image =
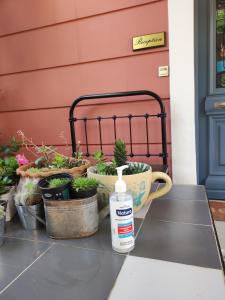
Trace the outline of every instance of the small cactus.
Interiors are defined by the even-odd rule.
[[[114,151],[114,157],[117,168],[118,167],[122,166],[127,164],[127,154],[126,145],[124,141],[120,139],[115,142]]]

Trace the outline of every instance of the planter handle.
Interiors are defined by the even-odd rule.
[[[38,216],[34,214],[33,213],[29,208],[28,204],[27,206],[27,200],[29,199],[26,199],[25,202],[25,207],[28,213],[36,219],[41,223],[46,226],[46,224],[45,220],[44,220]]]
[[[161,180],[165,181],[165,185],[161,188],[158,190],[154,192],[150,193],[147,199],[144,204],[145,205],[146,205],[153,200],[153,199],[158,198],[169,192],[172,187],[172,181],[170,177],[166,174],[162,172],[152,172],[152,183],[153,183],[157,180],[161,179]]]

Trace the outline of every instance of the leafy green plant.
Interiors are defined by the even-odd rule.
[[[120,139],[118,140],[116,140],[114,147],[114,157],[117,168],[118,167],[122,166],[127,164],[127,154],[126,145],[124,141]]]
[[[143,163],[128,163],[127,160],[127,154],[126,145],[124,141],[120,139],[115,142],[114,151],[114,159],[110,162],[106,162],[106,160],[103,153],[100,151],[95,152],[93,156],[96,162],[96,173],[102,175],[117,175],[117,173],[116,168],[121,166],[124,165],[128,165],[128,168],[123,171],[124,176],[125,175],[131,175],[141,173],[148,171],[150,167],[147,165]]]
[[[99,184],[97,180],[93,178],[80,177],[78,178],[73,179],[72,184],[72,188],[77,192],[81,191],[85,191],[93,189],[98,187]]]
[[[0,179],[0,194],[3,194],[9,191],[9,186],[13,184],[13,183],[12,179],[11,179],[7,177],[1,176]]]
[[[12,137],[11,138],[7,144],[0,145],[0,155],[1,157],[5,157],[15,155],[15,153],[17,153],[21,146],[21,144],[17,141],[15,137],[14,136]]]
[[[96,165],[97,173],[101,175],[115,175],[116,173],[116,163],[114,159],[113,158],[112,162],[106,162],[104,155],[101,151],[98,151],[94,153],[93,157],[96,161]]]
[[[0,219],[3,219],[5,215],[4,207],[1,205],[0,206]]]
[[[34,167],[32,167],[28,169],[29,172],[34,173],[41,171],[39,170],[41,169]]]
[[[55,154],[55,155],[51,163],[54,167],[59,168],[63,168],[68,166],[69,162],[68,163],[69,159],[68,158],[60,154]]]
[[[142,173],[147,171],[151,168],[146,164],[142,163],[129,163],[128,166],[128,168],[123,171],[124,175],[130,175]]]
[[[53,178],[55,179],[51,179],[49,182],[49,188],[55,188],[60,187],[67,184],[70,180],[67,178]]]

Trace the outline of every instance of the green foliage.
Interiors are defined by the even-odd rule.
[[[27,170],[28,171],[32,173],[35,173],[40,171],[40,169],[38,168],[32,167]]]
[[[68,167],[69,161],[68,163],[69,159],[68,158],[60,154],[55,154],[55,155],[51,163],[54,167],[59,168],[63,168]]]
[[[55,188],[60,187],[67,184],[70,180],[71,179],[65,178],[53,178],[55,179],[51,179],[49,182],[49,188]]]
[[[12,178],[11,180],[9,177],[7,177],[1,176],[0,179],[0,194],[3,194],[9,191],[9,186],[13,184]]]
[[[3,219],[5,215],[4,207],[1,205],[0,206],[0,219]]]
[[[93,178],[80,177],[78,178],[74,178],[72,182],[72,187],[76,192],[81,191],[90,190],[98,187],[98,183],[99,184],[97,180]]]
[[[19,166],[17,161],[15,157],[13,156],[11,157],[5,158],[5,166],[9,168],[13,171],[17,171],[16,170]]]
[[[116,170],[116,165],[115,160],[112,160],[112,162],[108,162],[108,164],[105,160],[104,154],[100,151],[98,151],[94,153],[93,157],[96,161],[96,165],[97,173],[101,175],[115,175],[117,173]]]
[[[17,153],[21,146],[21,144],[17,141],[15,137],[13,136],[9,141],[8,143],[4,145],[0,145],[0,156],[5,157],[9,156],[14,155]]]
[[[123,174],[126,175],[130,175],[142,173],[147,171],[151,168],[149,166],[143,163],[129,163],[128,168],[123,171]]]
[[[16,170],[19,166],[15,157],[11,156],[3,159],[0,159],[0,179],[2,183],[1,186],[11,185],[16,182]],[[4,191],[4,188],[2,188],[2,191]]]
[[[147,171],[151,168],[149,166],[143,163],[127,163],[127,156],[126,145],[124,141],[120,139],[115,142],[114,151],[114,159],[110,162],[106,162],[104,155],[101,151],[98,151],[94,153],[93,158],[95,159],[96,163],[96,173],[102,175],[117,175],[117,173],[116,168],[123,165],[128,165],[128,168],[123,171],[124,176],[125,175],[130,175],[142,173]]]
[[[114,157],[117,168],[118,167],[122,166],[127,164],[127,156],[126,145],[124,141],[120,139],[118,140],[116,140],[114,147]]]

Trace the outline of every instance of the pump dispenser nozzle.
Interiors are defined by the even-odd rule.
[[[129,167],[126,165],[123,166],[121,166],[116,168],[118,176],[118,179],[115,184],[115,192],[121,193],[126,192],[126,184],[123,180],[122,177],[124,168],[125,169]]]

